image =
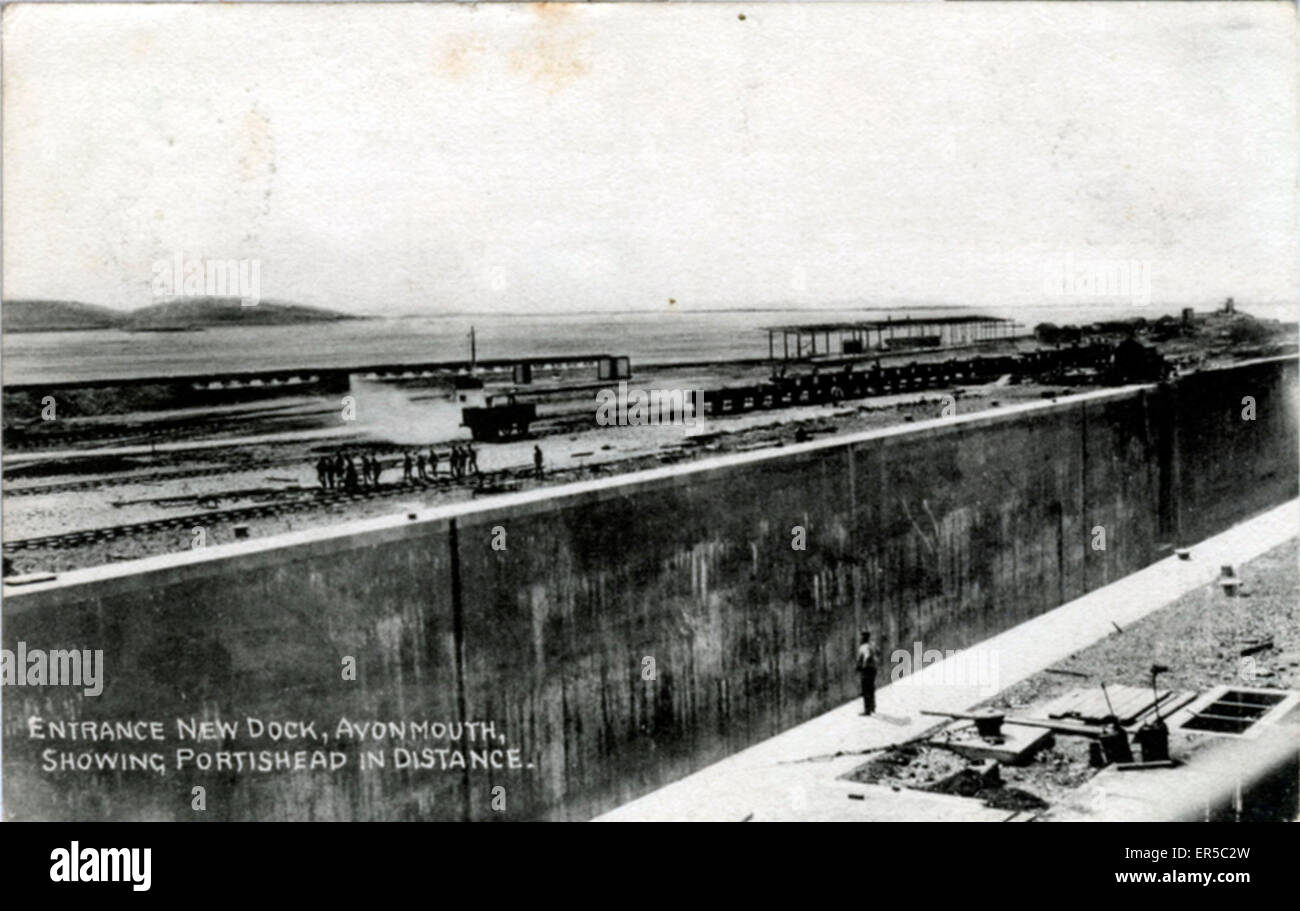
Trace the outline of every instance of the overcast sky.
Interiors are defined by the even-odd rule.
[[[1296,14],[1291,3],[669,5],[519,6],[8,6],[4,18],[4,297],[76,299],[124,308],[152,303],[153,263],[171,257],[260,260],[261,296],[369,313],[660,307],[671,297],[684,307],[937,303],[984,306],[1043,303],[1045,271],[1058,256],[1151,262],[1153,300],[1175,304],[1296,300]]]

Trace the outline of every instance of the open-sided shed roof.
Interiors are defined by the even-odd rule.
[[[983,315],[963,315],[959,316],[924,317],[908,317],[897,319],[823,323],[791,324],[762,327],[767,332],[814,332],[868,330],[911,325],[932,325],[932,326],[994,323],[1005,324],[1014,322],[1013,320]]]

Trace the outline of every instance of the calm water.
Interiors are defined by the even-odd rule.
[[[605,353],[630,356],[634,367],[640,364],[767,356],[767,337],[760,327],[795,322],[824,322],[943,315],[965,312],[948,308],[900,310],[782,311],[591,314],[488,315],[354,321],[278,327],[224,327],[189,333],[127,333],[114,330],[8,334],[3,339],[3,375],[5,383],[33,383],[206,372],[468,359],[468,330],[476,328],[479,358]],[[977,312],[1014,318],[1029,328],[1041,320],[1060,322],[1107,318],[1133,312],[1108,308],[1068,309]],[[1154,309],[1143,314],[1153,319],[1162,314]]]

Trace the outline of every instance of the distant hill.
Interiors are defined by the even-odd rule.
[[[238,325],[284,325],[357,319],[353,316],[322,308],[264,300],[254,306],[244,307],[238,298],[188,298],[140,308],[127,314],[122,327],[129,330],[140,330]]]
[[[80,302],[25,300],[5,301],[0,307],[0,329],[8,333],[118,328],[129,331],[200,328],[233,325],[287,325],[357,319],[361,318],[322,308],[266,300],[245,308],[238,298],[212,298],[183,299],[148,306],[125,312]]]
[[[62,331],[113,328],[122,324],[126,314],[102,306],[70,301],[44,300],[13,300],[0,303],[0,330],[7,333],[46,331]]]

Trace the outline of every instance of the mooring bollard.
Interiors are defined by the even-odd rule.
[[[1237,596],[1240,590],[1242,584],[1242,580],[1237,575],[1234,565],[1223,565],[1221,568],[1221,574],[1219,582],[1226,596],[1231,597]]]

